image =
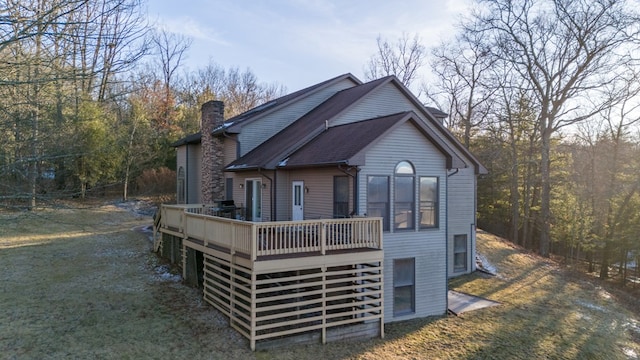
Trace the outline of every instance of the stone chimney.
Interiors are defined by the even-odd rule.
[[[220,200],[224,199],[224,187],[225,181],[224,177],[223,148],[223,138],[212,135],[213,130],[223,125],[224,121],[224,103],[221,101],[209,101],[202,105],[201,110],[201,145],[202,153],[201,176],[201,202],[204,204],[213,204],[215,200]]]

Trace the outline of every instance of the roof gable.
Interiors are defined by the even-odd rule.
[[[471,161],[475,169],[476,174],[488,174],[487,170],[473,154],[437,119],[445,116],[445,113],[433,108],[428,108],[417,99],[413,93],[394,76],[392,83],[406,96],[429,122],[430,125],[445,139],[454,146],[456,150]]]

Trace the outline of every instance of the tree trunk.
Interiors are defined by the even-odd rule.
[[[44,31],[44,25],[40,22],[37,27],[37,32],[35,38],[35,59],[33,65],[33,84],[31,104],[32,108],[31,115],[31,129],[32,133],[31,144],[31,159],[29,175],[29,180],[30,200],[29,209],[33,210],[36,206],[38,169],[39,151],[39,109],[40,105],[39,93],[40,59],[42,47],[42,35]],[[43,9],[43,3],[38,1],[38,9]]]
[[[520,218],[519,215],[519,198],[520,198],[518,182],[518,168],[517,147],[513,138],[512,140],[512,154],[511,175],[510,197],[511,207],[511,241],[518,244],[522,245],[518,235],[519,235]]]
[[[602,279],[607,279],[609,276],[610,257],[611,249],[611,242],[607,240],[604,248],[602,252],[602,259],[600,272],[599,277]]]
[[[31,210],[35,209],[36,205],[37,188],[38,166],[38,150],[39,122],[37,105],[36,104],[32,114],[32,127],[31,150],[31,161],[29,173],[29,180],[30,200],[29,209]]]
[[[551,136],[551,129],[545,126],[542,130],[541,161],[541,186],[542,184],[541,194],[540,234],[539,254],[544,257],[549,257],[550,241],[550,229],[551,214],[550,209],[551,197],[550,174],[550,158]]]

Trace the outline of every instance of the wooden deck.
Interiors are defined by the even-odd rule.
[[[179,239],[182,250],[182,262],[185,279],[188,270],[200,267],[204,297],[206,301],[228,316],[230,325],[247,338],[255,351],[257,341],[266,341],[285,336],[318,333],[322,343],[327,342],[327,332],[346,326],[358,326],[369,329],[369,336],[384,336],[383,301],[383,278],[382,218],[327,219],[277,222],[250,222],[207,215],[216,212],[203,205],[163,205],[156,232]],[[202,265],[192,264],[198,256],[188,255],[201,252]],[[378,326],[359,326],[373,323]]]

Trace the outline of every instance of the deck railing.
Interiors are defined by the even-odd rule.
[[[240,252],[255,260],[260,256],[318,252],[324,255],[326,251],[369,248],[382,249],[382,218],[376,217],[337,219],[327,219],[296,221],[251,222],[225,218],[211,215],[210,206],[200,205],[162,205],[161,210],[162,218],[160,227],[171,229],[180,233],[185,237],[201,240],[207,246],[211,244],[228,248],[233,253]]]

